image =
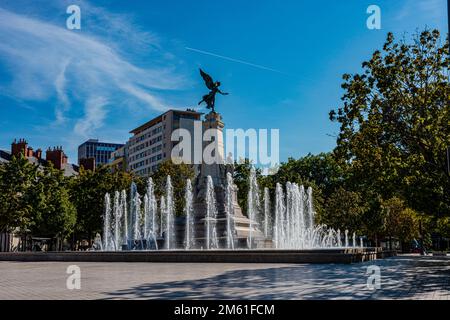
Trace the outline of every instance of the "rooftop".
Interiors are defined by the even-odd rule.
[[[135,135],[153,126],[162,121],[162,117],[168,113],[172,112],[177,114],[196,115],[200,115],[204,114],[196,111],[191,109],[183,110],[177,110],[171,109],[160,115],[140,126],[129,132]]]
[[[78,166],[70,163],[66,163],[64,166],[63,170],[64,176],[68,177],[73,176],[78,174]],[[39,168],[43,169],[43,166],[47,164],[47,160],[43,159],[39,159],[33,156],[34,157],[27,157],[27,160],[31,163],[35,165],[39,166]],[[11,153],[7,151],[3,150],[0,150],[0,163],[6,163],[10,161],[11,159]]]
[[[123,144],[122,143],[110,142],[99,141],[99,139],[88,139],[88,140],[84,142],[79,146],[81,146],[87,143],[94,143],[103,144],[118,145],[123,146]]]

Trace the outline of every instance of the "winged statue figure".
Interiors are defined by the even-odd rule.
[[[215,97],[217,93],[224,95],[228,95],[228,93],[222,92],[219,88],[221,84],[219,81],[215,82],[213,80],[211,76],[206,73],[201,69],[200,70],[200,74],[202,77],[204,81],[206,86],[210,91],[208,94],[204,95],[202,99],[198,104],[199,105],[204,102],[206,103],[207,107],[207,108],[212,110],[212,112],[215,112]]]

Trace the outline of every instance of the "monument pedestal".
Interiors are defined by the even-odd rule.
[[[203,131],[210,130],[210,136],[214,137],[213,142],[206,142],[207,145],[215,144],[215,154],[211,155],[216,159],[216,163],[210,164],[202,164],[196,166],[196,177],[193,186],[194,204],[193,202],[196,245],[200,248],[205,248],[206,228],[205,219],[207,211],[206,199],[207,181],[210,175],[213,182],[217,208],[217,215],[216,226],[217,236],[220,248],[226,248],[227,238],[227,226],[226,203],[225,197],[227,184],[227,172],[233,173],[233,164],[225,164],[224,159],[223,129],[224,127],[220,114],[214,112],[207,114],[203,123]],[[251,228],[252,237],[253,241],[252,248],[266,247],[272,243],[267,243],[262,233],[257,227],[256,223],[251,224],[249,219],[243,213],[237,201],[237,188],[235,185],[232,197],[234,212],[232,216],[232,224],[233,236],[235,248],[247,248]]]

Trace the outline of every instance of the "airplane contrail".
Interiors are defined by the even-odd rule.
[[[286,75],[285,73],[275,69],[268,67],[252,63],[245,61],[224,56],[206,51],[193,48],[189,47],[185,47],[185,49],[191,51],[211,56],[238,63],[250,66],[264,70],[270,71]]]

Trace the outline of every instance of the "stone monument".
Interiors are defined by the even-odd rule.
[[[202,135],[204,140],[202,149],[203,155],[203,162],[194,166],[196,175],[193,185],[193,201],[195,240],[197,248],[206,248],[207,237],[206,227],[207,201],[207,195],[208,175],[212,180],[217,211],[216,219],[214,221],[216,234],[219,248],[227,248],[227,217],[226,210],[227,202],[225,198],[227,183],[227,173],[233,173],[234,168],[233,163],[226,163],[225,158],[223,134],[224,123],[222,121],[222,116],[215,111],[215,96],[218,92],[223,95],[229,95],[219,90],[220,82],[214,82],[211,77],[200,69],[200,73],[209,91],[198,104],[205,102],[211,111],[206,115],[202,123]],[[262,233],[255,222],[251,224],[247,216],[244,215],[237,201],[237,186],[233,184],[232,201],[232,210],[233,214],[231,215],[233,246],[236,248],[247,248],[250,231],[250,226],[252,226],[252,248],[264,246],[266,242]],[[184,232],[184,227],[177,232]]]
[[[224,158],[223,130],[224,126],[221,115],[214,111],[206,115],[203,124],[203,131],[210,130],[214,143],[209,142],[205,143],[210,146],[214,145],[214,150],[217,154],[211,156],[218,162],[208,164],[204,163],[197,165],[196,170],[196,177],[193,185],[194,201],[195,227],[196,241],[200,247],[204,247],[205,239],[205,216],[207,211],[206,204],[207,177],[211,176],[213,182],[215,194],[217,210],[216,228],[217,232],[217,236],[220,248],[225,248],[227,240],[227,230],[226,201],[225,197],[227,184],[227,173],[233,173],[234,167],[232,163],[225,163]],[[243,213],[237,201],[237,186],[233,185],[232,204],[234,213],[232,216],[234,247],[246,248],[249,245],[247,243],[250,231],[250,220]],[[252,248],[265,247],[265,238],[256,223],[252,223]]]

